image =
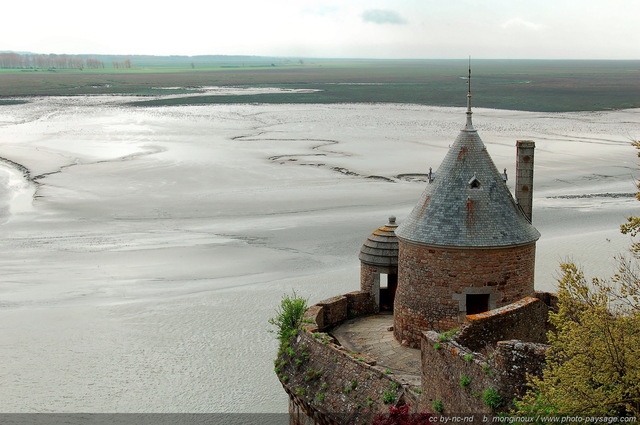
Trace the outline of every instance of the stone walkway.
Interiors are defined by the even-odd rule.
[[[420,372],[421,368],[420,350],[403,346],[394,339],[392,330],[387,330],[393,326],[393,314],[380,314],[373,316],[369,316],[347,321],[335,328],[331,333],[346,349],[367,354],[376,359],[378,366],[391,370],[396,377],[414,386],[420,386],[421,380]]]

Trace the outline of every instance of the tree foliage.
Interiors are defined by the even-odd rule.
[[[297,329],[301,322],[304,314],[307,308],[307,300],[299,297],[296,295],[295,290],[291,296],[283,295],[280,305],[276,310],[276,316],[269,319],[269,323],[275,326],[278,337],[281,342],[286,342]]]
[[[595,278],[589,286],[582,272],[572,263],[560,265],[564,275],[559,281],[558,312],[550,314],[550,320],[556,329],[549,334],[550,348],[547,359],[547,366],[541,378],[532,378],[532,389],[519,404],[520,413],[602,416],[623,416],[640,414],[640,311],[617,301],[622,295],[613,283]],[[637,292],[637,286],[626,290]]]
[[[558,301],[558,312],[550,314],[550,321],[555,329],[548,336],[551,347],[547,355],[547,366],[541,378],[531,377],[531,389],[517,406],[520,414],[531,415],[631,416],[640,416],[640,274],[637,269],[640,258],[640,242],[633,242],[631,249],[631,258],[618,257],[618,272],[608,280],[595,278],[588,282],[583,273],[574,263],[561,264],[562,276],[559,280]],[[622,233],[636,236],[640,231],[640,217],[631,217],[621,228]],[[636,141],[633,145],[640,150],[640,144]]]
[[[629,234],[634,237],[637,236],[640,231],[640,217],[632,216],[627,219],[627,223],[626,223],[621,226],[621,232],[624,234]],[[631,251],[633,252],[637,259],[640,254],[640,242],[637,241],[632,244]],[[636,156],[640,157],[640,141],[635,141],[631,144],[639,151]],[[636,199],[640,200],[640,190],[636,195]],[[638,183],[636,188],[640,189],[640,183]]]
[[[12,52],[0,52],[0,68],[7,69],[82,69],[86,68],[93,69],[105,68],[104,62],[95,58],[83,58],[84,55],[33,54],[20,54]],[[124,68],[131,68],[131,61],[128,59],[123,62],[119,62]]]

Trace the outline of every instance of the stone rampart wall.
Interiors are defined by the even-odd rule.
[[[276,361],[276,372],[290,400],[290,424],[338,424],[347,423],[362,424],[369,423],[375,415],[387,412],[390,404],[402,403],[417,406],[419,397],[416,391],[402,385],[384,370],[376,365],[376,360],[362,353],[351,352],[336,344],[335,340],[323,331],[335,326],[345,319],[367,314],[370,310],[370,295],[362,292],[354,292],[320,302],[309,308],[305,315],[306,321],[295,338],[288,344],[283,345]]]
[[[516,340],[499,342],[490,355],[476,353],[453,341],[441,341],[441,335],[433,331],[423,333],[422,352],[422,398],[420,406],[421,410],[433,410],[438,403],[446,414],[475,413],[495,413],[509,410],[515,397],[522,396],[526,390],[526,373],[540,375],[544,367],[547,345]]]
[[[324,331],[333,327],[348,319],[376,313],[378,309],[376,302],[371,293],[360,291],[356,291],[324,300],[310,307],[305,314],[305,319],[313,321],[316,326],[318,331]]]
[[[523,396],[526,391],[527,374],[540,376],[545,365],[546,342],[546,325],[548,306],[538,298],[528,297],[499,309],[476,315],[468,316],[469,321],[452,337],[432,331],[423,332],[421,343],[422,369],[422,395],[420,410],[434,410],[436,405],[444,408],[443,413],[457,414],[462,413],[494,413],[510,409],[514,398]]]
[[[455,336],[455,341],[473,351],[480,351],[488,345],[493,346],[499,341],[515,339],[532,342],[546,343],[546,324],[548,317],[548,306],[538,298],[526,297],[521,300],[503,307],[483,313],[467,316],[468,321]]]
[[[390,404],[411,404],[413,411],[432,412],[448,414],[472,413],[493,413],[508,410],[514,397],[524,395],[527,374],[540,375],[544,366],[546,345],[535,342],[524,342],[513,338],[528,338],[538,342],[542,338],[547,309],[546,304],[538,299],[527,298],[498,310],[470,318],[470,323],[451,338],[432,331],[423,333],[421,341],[422,361],[422,393],[401,383],[376,364],[376,360],[363,353],[351,352],[337,345],[337,341],[325,332],[348,318],[370,314],[372,310],[371,295],[364,292],[353,292],[323,301],[309,308],[305,314],[305,321],[298,334],[290,343],[282,347],[276,361],[276,372],[290,400],[291,425],[339,424],[343,423],[366,424],[376,415],[386,413]],[[481,338],[482,343],[476,343],[475,338]],[[487,348],[485,341],[492,343]]]
[[[423,340],[421,345],[422,369],[422,399],[421,410],[432,410],[439,405],[443,409],[442,413],[482,413],[490,411],[478,396],[486,389],[498,387],[494,377],[486,372],[483,367],[488,368],[486,357],[461,346],[453,341],[441,341],[438,333],[434,331],[428,331],[423,334]],[[466,385],[461,382],[468,381]]]

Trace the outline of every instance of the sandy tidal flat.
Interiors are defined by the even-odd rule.
[[[294,289],[311,302],[358,289],[358,249],[368,234],[394,214],[402,222],[426,185],[419,176],[437,167],[465,121],[463,109],[400,105],[223,105],[150,108],[124,108],[125,97],[38,98],[27,104],[0,107],[0,156],[6,160],[0,169],[0,271],[0,382],[0,404],[4,412],[285,412],[287,399],[272,371],[276,343],[266,324],[282,295]],[[534,223],[543,235],[538,244],[536,287],[553,291],[558,263],[568,258],[584,265],[588,274],[610,275],[613,256],[626,250],[630,239],[618,233],[618,225],[640,205],[631,196],[638,170],[631,140],[640,138],[640,110],[555,114],[475,109],[474,123],[499,169],[507,168],[511,189],[515,175],[515,141],[522,138],[537,141]]]

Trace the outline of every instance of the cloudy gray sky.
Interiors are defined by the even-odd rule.
[[[640,0],[287,0],[153,0],[112,0],[101,2],[89,2],[85,0],[8,1],[3,6],[3,24],[0,28],[0,50],[29,51],[41,53],[82,53],[180,55],[229,54],[299,57],[415,58],[505,58],[640,59]]]

